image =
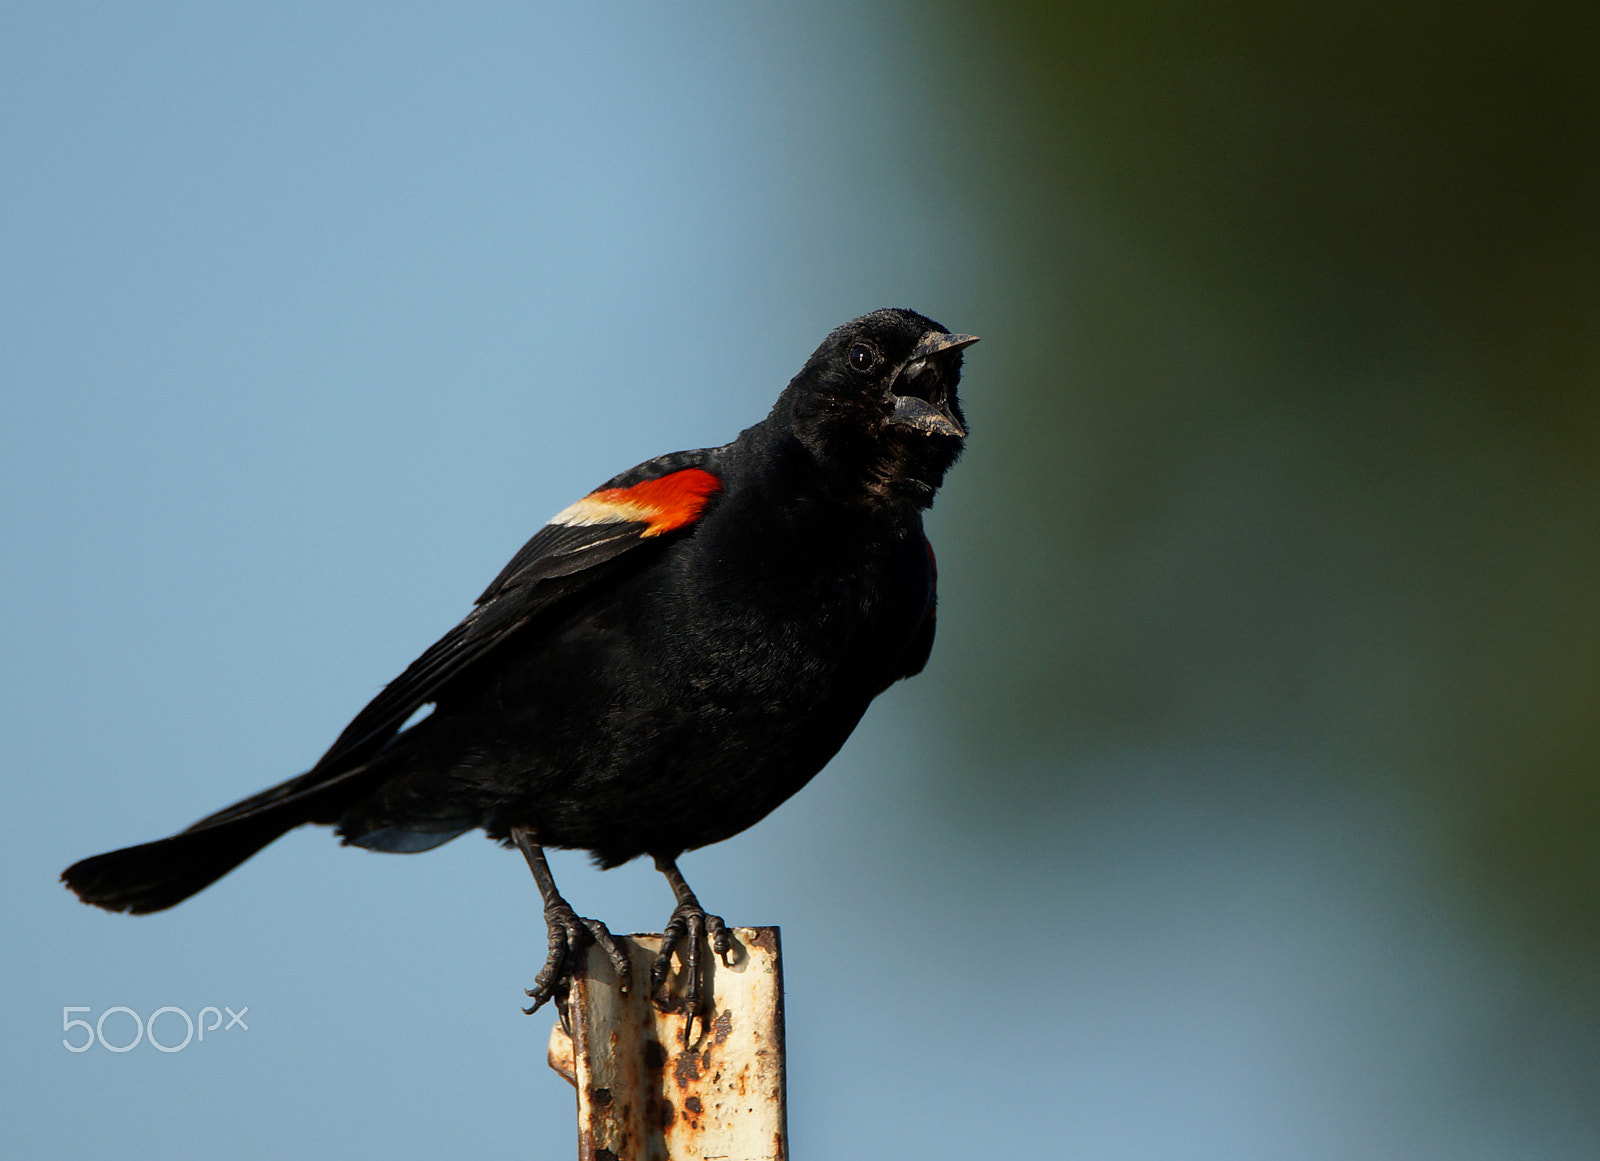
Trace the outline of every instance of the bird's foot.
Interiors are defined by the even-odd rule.
[[[706,912],[691,895],[678,904],[664,930],[660,950],[651,967],[651,1000],[660,1011],[686,1010],[689,1016],[684,1032],[685,1044],[690,1040],[696,1017],[708,1018],[709,983],[702,959],[703,949],[708,943],[714,954],[727,966],[733,966],[736,943],[723,918]],[[668,986],[672,957],[676,950],[683,963],[684,990],[680,1000],[672,996]]]
[[[617,975],[619,993],[627,994],[631,981],[631,964],[627,954],[602,921],[578,916],[571,906],[558,895],[545,908],[544,914],[548,929],[549,950],[546,962],[536,978],[533,987],[524,991],[533,1003],[522,1011],[530,1016],[552,998],[566,996],[572,976],[582,962],[585,951],[591,942],[596,944],[607,954]]]

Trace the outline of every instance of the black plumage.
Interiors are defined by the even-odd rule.
[[[699,946],[708,931],[715,951],[730,950],[725,925],[704,912],[676,869],[677,855],[743,831],[800,788],[837,752],[877,693],[924,668],[935,633],[935,568],[920,516],[961,451],[966,427],[956,395],[963,348],[973,342],[911,311],[884,309],[830,333],[761,421],[724,446],[659,457],[615,478],[555,517],[517,554],[468,614],[360,712],[311,771],[215,813],[168,838],[82,860],[62,876],[86,903],[140,914],[170,907],[204,887],[288,830],[307,822],[333,825],[346,843],[386,851],[421,852],[476,827],[524,851],[544,898],[552,948],[533,990],[534,1008],[558,990],[579,945],[598,938],[621,970],[626,962],[602,924],[577,917],[554,888],[541,848],[586,848],[607,868],[649,854],[667,876],[678,901],[652,981],[661,985],[673,946],[683,944],[691,999],[699,999]]]

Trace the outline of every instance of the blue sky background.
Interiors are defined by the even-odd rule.
[[[542,1063],[549,1018],[522,1018],[514,1005],[543,958],[538,900],[521,859],[474,839],[415,861],[340,850],[327,833],[296,834],[196,904],[141,923],[76,907],[52,880],[66,860],[168,832],[218,805],[304,768],[377,687],[462,614],[485,582],[546,517],[618,470],[666,450],[720,443],[760,417],[824,332],[848,317],[888,303],[947,313],[974,250],[946,209],[899,176],[904,113],[857,15],[618,6],[103,6],[10,9],[3,19],[3,394],[7,784],[5,1116],[16,1155],[427,1155],[455,1149],[563,1156],[573,1140],[572,1094]],[[737,921],[787,923],[784,898],[826,898],[815,881],[836,842],[821,801],[801,818],[685,861],[706,896]],[[250,1006],[250,1031],[173,1053],[66,1053],[57,1027],[65,1006]],[[574,854],[556,859],[566,892],[621,930],[657,930],[671,904],[660,877],[637,866],[601,877]],[[888,720],[856,748],[853,768],[910,758]],[[793,929],[795,973],[825,953]],[[834,894],[832,905],[878,912],[882,903]],[[796,1148],[819,1144],[797,1105]],[[834,1010],[819,979],[811,1019]]]
[[[916,11],[829,6],[152,4],[135,8],[61,3],[0,12],[0,536],[4,536],[5,952],[0,961],[0,1122],[15,1157],[567,1156],[573,1147],[573,1094],[543,1063],[550,1019],[516,1012],[544,953],[538,898],[521,859],[472,836],[416,858],[341,849],[325,830],[293,833],[178,910],[137,920],[81,907],[54,880],[77,857],[159,836],[308,766],[367,698],[448,626],[540,522],[613,473],[663,451],[720,443],[756,420],[828,328],[871,308],[905,304],[980,336],[963,390],[976,441],[932,518],[952,639],[923,680],[892,690],[813,786],[752,832],[683,860],[703,900],[734,923],[783,926],[788,992],[791,1143],[794,1157],[1436,1158],[1590,1157],[1594,1129],[1571,1077],[1594,1062],[1588,1035],[1473,921],[1437,856],[1451,838],[1418,798],[1315,775],[1333,750],[1205,734],[1123,737],[1070,753],[1032,742],[986,759],[969,723],[997,695],[974,667],[981,607],[1038,601],[1037,590],[1003,588],[999,432],[1025,343],[1050,352],[1061,332],[1006,289],[1048,260],[994,225],[1025,213],[973,197],[963,165],[1017,136],[1000,107],[960,103],[907,33]],[[63,1049],[65,1007],[249,1006],[248,1026],[171,1053]],[[568,853],[553,865],[573,904],[620,930],[658,930],[671,895],[648,867],[599,873]],[[1051,207],[1055,229],[1111,249],[1094,205]],[[1067,451],[1024,440],[1014,453],[1067,469]]]

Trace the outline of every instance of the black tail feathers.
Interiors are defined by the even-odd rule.
[[[143,914],[166,909],[192,896],[292,829],[308,821],[332,822],[338,815],[340,793],[355,770],[333,778],[314,770],[226,807],[167,838],[87,858],[66,869],[60,878],[85,902],[114,911]]]
[[[167,838],[87,858],[64,870],[61,880],[85,902],[112,911],[144,914],[169,908],[203,889],[305,819],[303,815],[272,811],[200,829],[186,830]]]
[[[84,859],[63,871],[61,880],[85,902],[112,911],[146,914],[172,907],[208,886],[291,829],[306,823],[339,824],[347,807],[361,796],[374,777],[371,763],[330,774],[318,768],[239,801],[166,838]],[[428,818],[419,823],[418,833],[378,828],[378,835],[340,833],[346,841],[380,850],[419,851],[436,846],[477,824],[477,820],[440,820]]]

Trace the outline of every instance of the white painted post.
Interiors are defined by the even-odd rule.
[[[591,946],[584,969],[573,980],[567,1008],[571,1037],[558,1022],[551,1033],[548,1062],[578,1090],[579,1161],[787,1161],[782,971],[778,928],[733,928],[738,950],[733,967],[725,966],[706,948],[710,1000],[707,1019],[696,1019],[689,1044],[684,1043],[688,1012],[658,1011],[647,995],[650,968],[661,942],[656,934],[619,938],[632,960],[634,987],[628,996],[619,995],[608,958]],[[684,992],[681,979],[668,980],[674,997]]]

